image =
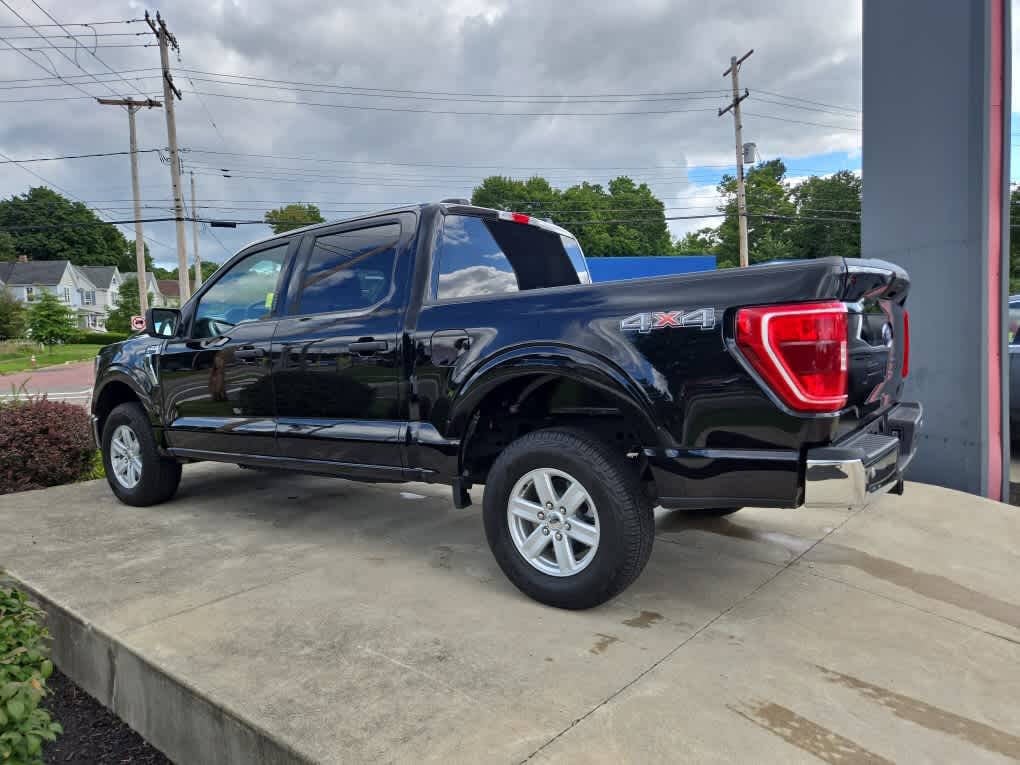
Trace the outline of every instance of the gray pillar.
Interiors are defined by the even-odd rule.
[[[1005,308],[1008,273],[1010,34],[1009,0],[864,0],[863,35],[864,182],[862,248],[864,256],[896,261],[910,272],[911,368],[905,395],[925,404],[927,421],[909,477],[998,499],[1008,495],[1008,399]]]

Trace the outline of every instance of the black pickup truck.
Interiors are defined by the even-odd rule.
[[[448,202],[412,206],[282,234],[249,246],[226,263],[181,309],[150,309],[145,332],[99,354],[92,412],[110,486],[120,501],[149,506],[174,496],[184,463],[209,459],[252,467],[296,470],[375,482],[429,481],[450,484],[455,506],[468,506],[472,484],[484,484],[484,525],[490,547],[503,571],[522,591],[543,602],[566,608],[592,607],[619,593],[638,576],[650,555],[654,531],[653,506],[723,515],[745,506],[795,508],[805,504],[862,505],[883,491],[899,492],[921,422],[921,406],[899,401],[908,364],[907,274],[888,262],[832,258],[663,278],[592,284],[580,247],[569,231],[525,215]]]

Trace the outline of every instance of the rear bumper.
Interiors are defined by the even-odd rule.
[[[839,445],[812,449],[807,452],[804,504],[814,506],[863,507],[887,491],[901,491],[903,476],[916,452],[917,435],[923,423],[923,410],[919,403],[900,403],[882,420],[880,431],[858,433]]]

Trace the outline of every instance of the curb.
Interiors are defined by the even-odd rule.
[[[0,574],[0,581],[7,581],[23,591],[45,611],[52,640],[52,661],[63,673],[174,762],[201,765],[223,765],[230,762],[248,765],[307,765],[314,761],[216,702],[208,696],[164,671],[117,640],[84,620],[70,609],[56,603],[8,569]]]

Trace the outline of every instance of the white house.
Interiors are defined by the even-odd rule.
[[[107,309],[98,307],[98,288],[90,279],[84,270],[65,260],[55,261],[31,261],[20,259],[12,262],[0,262],[0,288],[5,289],[18,300],[30,305],[38,300],[43,291],[51,292],[74,313],[77,327],[85,329],[105,330]]]
[[[107,313],[117,305],[120,286],[124,279],[116,266],[77,266],[76,268],[83,273],[95,287],[94,294],[86,293],[83,297],[83,304],[87,306],[93,306]]]
[[[146,271],[147,294],[151,296],[149,303],[150,307],[166,307],[170,304],[160,288],[159,282],[153,273]],[[137,272],[124,272],[121,276],[121,284],[125,283],[129,281],[133,283],[137,283]]]

